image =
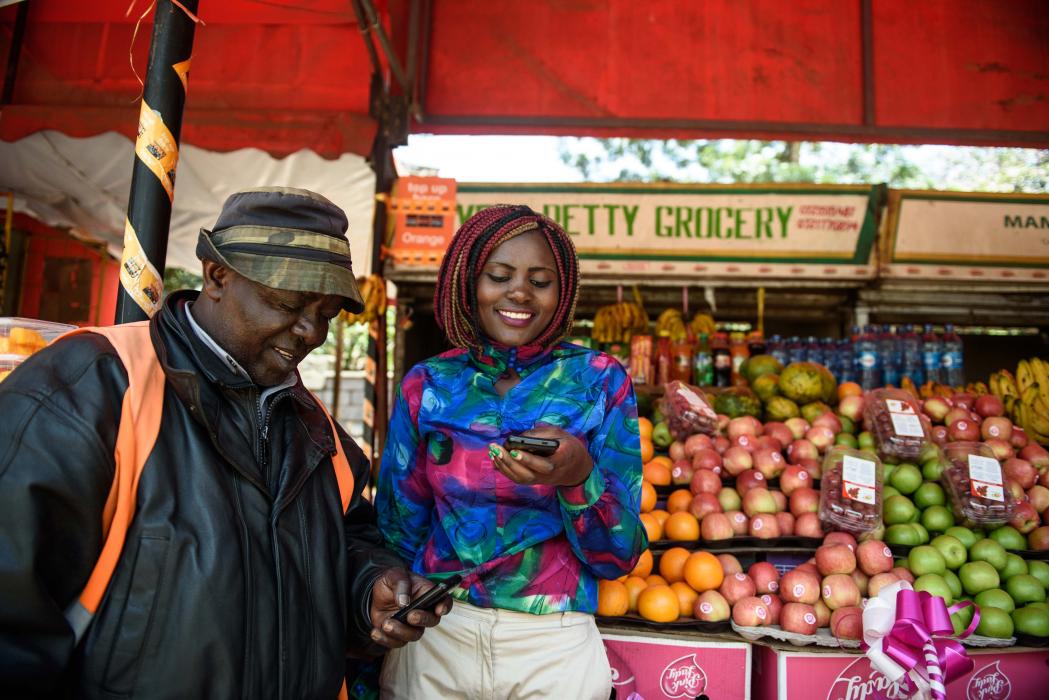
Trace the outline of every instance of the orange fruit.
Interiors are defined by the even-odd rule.
[[[699,539],[700,533],[700,527],[699,522],[695,516],[686,511],[672,512],[664,524],[664,534],[667,539],[681,541],[695,541]]]
[[[653,585],[642,591],[638,599],[638,613],[646,619],[657,622],[672,622],[678,619],[680,611],[680,604],[677,594],[668,585]]]
[[[642,438],[640,442],[641,448],[641,460],[643,464],[651,461],[655,455],[654,445],[651,439],[647,438]]]
[[[651,513],[641,513],[640,520],[645,529],[649,543],[662,539],[662,533],[663,527],[661,522]]]
[[[644,578],[648,576],[651,572],[653,567],[653,557],[651,551],[646,548],[641,554],[636,565],[629,575]]]
[[[698,551],[691,554],[684,564],[683,571],[684,580],[696,591],[700,593],[719,588],[724,578],[724,574],[721,563],[714,554],[704,551]]]
[[[652,511],[656,505],[657,495],[654,486],[646,481],[642,481],[640,512],[645,513]]]
[[[643,479],[657,486],[671,485],[671,469],[656,457],[651,461],[643,465]]]
[[[651,439],[654,426],[651,420],[645,417],[638,417],[638,424],[639,434],[642,439]]]
[[[671,584],[671,589],[674,591],[678,598],[680,609],[678,614],[682,617],[693,617],[693,610],[695,602],[699,594],[694,590],[684,581],[680,581]]]
[[[601,580],[598,584],[598,597],[597,614],[605,616],[620,616],[626,614],[629,609],[630,596],[626,586],[619,581],[607,580]]]
[[[683,569],[685,562],[690,557],[690,552],[682,547],[674,547],[665,551],[661,556],[658,565],[659,574],[670,583],[678,582],[683,580]]]
[[[660,585],[669,585],[669,583],[666,579],[661,576],[657,574],[652,574],[646,578],[646,582],[647,586]]]
[[[657,455],[652,458],[651,462],[658,462],[664,464],[668,470],[672,470],[673,466],[673,460],[671,460],[669,456],[665,455]]]
[[[863,390],[861,386],[854,382],[844,382],[838,386],[837,393],[839,400],[844,398],[847,396],[862,396]]]
[[[670,515],[668,511],[663,509],[655,509],[651,511],[651,515],[658,521],[661,527],[664,525],[666,520]]]
[[[679,512],[688,511],[694,496],[688,488],[674,490],[668,497],[666,503],[666,509],[669,514],[673,514]]]
[[[645,579],[638,576],[628,576],[624,584],[628,593],[629,601],[629,611],[633,612],[637,612],[637,601],[640,594],[647,586]]]

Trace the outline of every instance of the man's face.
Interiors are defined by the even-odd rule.
[[[530,232],[515,237],[501,244],[490,254],[477,281],[476,294],[480,327],[490,340],[508,346],[524,345],[536,339],[548,326],[552,320],[558,304],[560,291],[554,256],[544,237],[538,232]]]
[[[208,329],[215,340],[237,360],[258,386],[273,386],[284,382],[305,356],[323,343],[326,338],[330,321],[337,316],[342,307],[343,298],[335,295],[279,290],[258,284],[234,272],[229,270],[217,310],[218,328]]]

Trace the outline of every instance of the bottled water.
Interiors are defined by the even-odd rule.
[[[823,363],[832,374],[836,377],[840,376],[841,368],[835,342],[832,338],[825,337],[820,340],[821,352],[822,350]]]
[[[789,363],[800,362],[806,361],[807,355],[805,348],[799,337],[795,336],[789,339],[787,347]]]
[[[782,337],[778,335],[774,335],[769,338],[767,352],[778,360],[782,365],[786,366],[789,362],[789,355]]]
[[[806,361],[821,364],[825,364],[822,349],[816,337],[810,336],[806,339],[805,348]]]
[[[911,324],[906,324],[900,337],[900,342],[902,358],[901,375],[908,377],[916,385],[924,384],[924,368],[922,354],[922,340]]]
[[[961,337],[956,333],[952,324],[946,324],[943,339],[943,349],[941,357],[941,381],[951,386],[956,387],[962,386],[965,382],[963,352],[963,345]]]
[[[852,338],[846,337],[838,341],[836,345],[836,350],[840,382],[855,381],[856,375]]]
[[[899,386],[901,374],[902,354],[899,347],[898,339],[891,326],[884,325],[878,337],[879,343],[879,352],[882,363],[882,370],[883,386]]]
[[[855,353],[857,360],[857,369],[859,382],[864,390],[870,390],[878,387],[882,380],[882,367],[879,349],[879,344],[872,327],[867,325],[860,335],[855,347]]]
[[[931,324],[925,324],[922,339],[922,353],[926,380],[942,384],[942,361],[943,347],[941,339],[934,331]]]

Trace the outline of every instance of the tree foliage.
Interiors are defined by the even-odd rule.
[[[1049,150],[872,144],[844,144],[825,142],[795,142],[748,140],[653,140],[615,138],[607,139],[561,139],[559,150],[562,161],[577,170],[587,181],[687,182],[712,183],[801,182],[836,184],[884,183],[896,188],[1020,192],[1045,192],[1049,187]]]

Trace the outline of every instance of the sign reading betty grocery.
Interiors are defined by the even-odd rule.
[[[558,222],[573,238],[585,272],[615,274],[704,275],[868,279],[876,272],[871,257],[876,231],[876,212],[882,190],[877,186],[834,187],[777,185],[742,186],[576,185],[459,184],[457,196],[457,225],[481,209],[499,203],[524,203]]]
[[[885,276],[901,278],[1002,282],[1007,281],[1049,281],[1049,195],[1040,195],[889,191],[889,220]]]

